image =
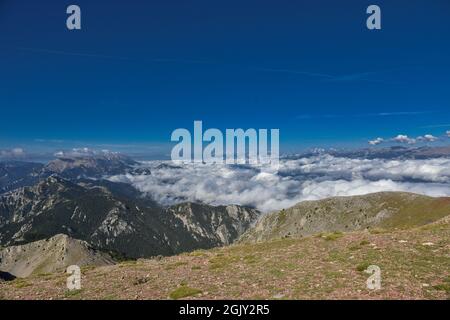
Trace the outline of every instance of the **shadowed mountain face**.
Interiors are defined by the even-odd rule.
[[[335,197],[322,200],[301,202],[293,207],[263,216],[257,224],[246,232],[241,238],[241,242],[255,242],[288,237],[298,237],[311,235],[323,232],[343,232],[367,229],[376,227],[390,229],[404,229],[423,225],[433,222],[450,215],[450,198],[434,198],[415,194],[398,192],[381,192],[361,196]]]
[[[73,238],[83,240],[95,248],[113,252],[125,257],[134,258],[158,255],[168,255],[200,248],[209,248],[231,243],[245,231],[258,217],[258,211],[238,206],[212,206],[188,203],[181,204],[166,208],[161,208],[148,199],[129,195],[131,191],[109,182],[100,185],[78,184],[56,176],[52,176],[31,187],[24,187],[0,196],[0,245],[7,246],[22,244],[51,237],[57,234],[65,234]]]

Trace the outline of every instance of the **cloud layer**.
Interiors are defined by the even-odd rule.
[[[358,195],[383,191],[406,191],[435,196],[450,195],[450,159],[441,158],[422,160],[407,160],[357,159],[338,157],[325,154],[305,158],[282,160],[278,174],[258,171],[258,169],[246,166],[206,165],[185,164],[176,166],[169,162],[154,161],[142,163],[151,169],[151,175],[122,175],[110,177],[110,180],[130,183],[139,190],[149,194],[157,201],[164,205],[185,201],[197,201],[215,205],[224,204],[236,204],[252,206],[264,212],[285,208],[305,200],[314,200],[334,196]]]

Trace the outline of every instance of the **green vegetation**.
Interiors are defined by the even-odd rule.
[[[372,228],[368,230],[371,232],[369,233],[374,234],[379,234],[388,233],[389,231],[385,229],[381,228]]]
[[[224,268],[237,261],[238,260],[236,257],[230,256],[226,256],[223,254],[217,254],[217,255],[209,260],[209,269],[212,270]]]
[[[187,297],[194,296],[198,294],[202,293],[202,291],[198,289],[192,288],[186,285],[187,284],[182,284],[182,285],[170,293],[169,297],[175,300]]]
[[[79,296],[82,292],[82,289],[78,289],[80,290],[69,290],[65,291],[64,296],[67,298],[75,297]]]
[[[284,276],[284,272],[283,272],[278,269],[272,269],[268,271],[270,272],[269,273],[276,277],[280,278]]]
[[[82,274],[83,274],[91,270],[95,269],[96,266],[92,265],[84,265],[86,266],[82,266],[81,269]]]
[[[433,287],[437,290],[444,291],[447,293],[450,293],[450,283],[441,283],[443,284],[436,285]]]
[[[450,275],[443,280],[443,283],[439,284],[434,286],[434,289],[441,291],[445,291],[446,293],[450,293]]]
[[[193,251],[187,254],[190,256],[195,257],[203,257],[207,256],[207,252],[206,254],[205,250],[196,250],[194,251]]]
[[[13,281],[12,282],[13,286],[20,289],[21,288],[23,288],[31,286],[31,284],[24,279],[22,278],[18,278]]]
[[[287,214],[285,209],[283,209],[279,212],[278,217],[278,224],[281,225],[285,223],[287,218]]]
[[[359,264],[358,264],[356,268],[356,270],[360,272],[363,272],[372,264],[368,262],[363,262]]]
[[[334,233],[329,233],[322,235],[322,238],[328,241],[333,241],[338,239],[342,237],[343,237],[344,234],[341,232],[332,232]]]
[[[120,265],[122,267],[126,267],[130,266],[135,265],[137,264],[137,260],[128,260],[120,262],[119,266]]]
[[[258,262],[259,259],[254,255],[248,255],[243,258],[243,259],[246,264],[252,264]]]
[[[177,262],[169,264],[164,268],[167,270],[172,270],[184,265],[187,265],[187,262],[183,261],[177,261]]]
[[[351,251],[356,251],[361,249],[361,246],[359,245],[352,245],[347,248]]]
[[[450,198],[433,198],[421,196],[417,196],[413,201],[401,201],[395,198],[393,193],[391,202],[391,206],[399,208],[399,211],[381,223],[381,227],[391,229],[400,228],[398,229],[403,229],[425,225],[434,221],[436,221],[450,214]]]

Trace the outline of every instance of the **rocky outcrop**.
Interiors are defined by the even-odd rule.
[[[0,250],[0,270],[15,277],[26,277],[32,274],[47,273],[51,273],[63,270],[70,265],[87,266],[97,266],[113,264],[114,260],[107,254],[95,250],[85,242],[68,237],[67,235],[60,234],[51,238],[22,245],[8,247]]]

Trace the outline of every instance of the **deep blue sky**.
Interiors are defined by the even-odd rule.
[[[381,0],[235,1],[120,1],[104,0],[40,1],[0,0],[0,148],[20,146],[39,148],[53,144],[59,147],[94,145],[150,146],[169,142],[171,131],[180,127],[192,128],[193,120],[203,120],[205,127],[232,128],[279,128],[283,146],[354,146],[367,144],[367,140],[380,136],[386,138],[401,134],[416,136],[430,133],[439,136],[450,129],[450,2],[446,0]],[[82,9],[82,31],[68,31],[65,26],[66,6],[77,3]],[[377,3],[382,9],[382,31],[370,31],[365,28],[366,7]]]

